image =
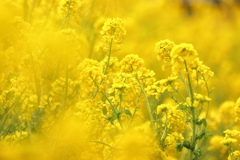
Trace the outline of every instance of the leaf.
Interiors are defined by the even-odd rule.
[[[125,112],[124,113],[130,116],[131,118],[132,116],[132,115],[130,111],[129,110],[125,110]]]
[[[184,147],[183,143],[177,143],[176,148],[178,152],[181,152],[183,147]]]
[[[130,116],[131,118],[132,116],[132,115],[130,111],[128,110],[122,110],[121,109],[120,114],[124,113]]]
[[[103,114],[106,115],[107,113],[107,108],[104,106],[102,109]]]
[[[200,149],[198,147],[198,149],[194,151],[194,156],[195,154],[194,160],[199,160],[202,154]]]
[[[196,138],[200,140],[200,138],[201,140],[206,133],[205,130],[201,130],[198,134]]]
[[[113,112],[112,111],[112,115],[106,119],[112,124],[113,124],[113,123],[117,118],[117,114]]]
[[[191,145],[190,141],[186,140],[183,142],[183,146],[188,149],[192,150],[193,148]]]
[[[202,124],[206,127],[207,126],[207,122],[205,118],[201,119],[201,120],[196,122],[197,125],[202,125]]]
[[[204,126],[206,127],[207,126],[207,122],[205,118],[204,118],[201,120]]]
[[[190,108],[186,107],[188,106],[182,103],[180,103],[177,108],[181,110],[186,110]]]
[[[206,137],[205,135],[206,138],[210,137],[214,135],[212,131],[207,130],[205,131]]]

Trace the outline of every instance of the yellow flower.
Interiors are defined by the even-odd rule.
[[[198,55],[192,44],[182,43],[178,45],[175,45],[172,49],[171,53],[170,54],[172,58],[176,60],[177,59],[181,61],[185,59],[185,60],[192,56],[192,57],[196,57]]]
[[[239,140],[236,139],[240,137],[240,131],[235,130],[231,130],[227,129],[229,130],[224,131],[225,136],[223,140],[221,142],[222,144],[227,145],[234,143],[235,143]]]
[[[122,19],[118,18],[110,18],[112,19],[107,19],[107,20],[104,24],[100,33],[102,37],[102,47],[104,51],[115,50],[119,50],[122,43],[124,39],[126,34],[126,30],[123,22]]]
[[[63,19],[63,22],[69,22],[70,19],[71,21],[74,17],[75,16],[80,13],[80,8],[82,5],[82,1],[80,0],[61,0],[58,8],[58,14],[59,18]]]
[[[127,55],[120,63],[121,68],[121,72],[125,72],[127,73],[139,70],[143,65],[144,61],[140,58],[138,57],[140,56],[133,54],[129,54],[131,55]]]
[[[236,160],[240,159],[240,151],[238,150],[235,151],[229,154],[228,159],[229,160]]]
[[[206,96],[204,96],[198,93],[194,93],[194,98],[199,101],[202,102],[211,101],[211,98],[210,98]]]
[[[185,113],[177,108],[179,106],[173,106],[172,104],[166,103],[168,104],[162,104],[157,106],[157,113],[161,119],[161,126],[166,127],[172,131],[175,132],[180,132],[184,131],[185,125]]]
[[[164,60],[164,62],[169,62],[170,60],[170,53],[175,44],[173,44],[175,43],[171,41],[167,39],[168,40],[163,40],[156,43],[155,48],[155,52],[157,55],[157,59],[160,60]]]
[[[169,104],[161,104],[157,106],[157,114],[163,114],[161,113],[167,111],[168,107],[169,109]]]

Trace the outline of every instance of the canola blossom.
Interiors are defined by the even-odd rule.
[[[198,160],[205,159],[216,160],[220,159],[233,160],[240,159],[240,131],[239,124],[240,120],[239,75],[239,61],[237,57],[240,50],[238,37],[240,22],[239,2],[234,0],[210,1],[190,1],[174,0],[173,4],[165,0],[161,1],[91,0],[18,0],[14,1],[2,0],[0,6],[0,159],[23,160],[33,159],[40,160],[137,160]]]

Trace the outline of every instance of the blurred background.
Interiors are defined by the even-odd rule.
[[[215,75],[209,82],[214,89],[212,95],[211,110],[209,114],[209,127],[215,134],[210,143],[211,154],[205,155],[212,155],[212,159],[220,159],[227,156],[226,148],[220,150],[221,146],[220,142],[223,135],[223,131],[233,126],[234,122],[233,111],[234,103],[240,95],[240,0],[235,0],[112,0],[0,0],[0,100],[2,104],[0,111],[1,116],[5,116],[9,121],[8,131],[1,125],[2,135],[14,139],[19,138],[14,134],[14,128],[20,128],[21,133],[19,137],[22,137],[22,129],[19,124],[23,125],[24,129],[32,128],[31,132],[37,132],[39,125],[43,121],[42,104],[50,99],[43,96],[53,94],[52,88],[56,90],[56,96],[53,102],[60,100],[63,92],[64,82],[61,78],[65,76],[66,56],[69,60],[69,76],[73,79],[78,76],[77,67],[84,59],[89,58],[101,61],[107,55],[99,49],[101,39],[99,33],[105,21],[109,18],[120,17],[126,25],[127,34],[120,50],[111,54],[121,59],[129,54],[136,54],[143,59],[146,67],[155,71],[157,79],[166,78],[170,73],[162,71],[162,62],[157,61],[157,56],[154,52],[155,45],[159,40],[169,39],[176,44],[183,43],[192,43],[198,53],[200,60],[214,71]],[[63,130],[63,134],[68,130],[71,138],[74,132],[68,122],[60,123],[58,127]],[[16,106],[11,116],[8,116],[6,106]],[[5,123],[5,119],[1,117],[1,124]],[[54,103],[54,110],[60,105]],[[15,115],[16,122],[11,121]],[[21,98],[22,93],[26,98]],[[85,131],[78,134],[84,135]],[[220,152],[225,156],[220,156]]]

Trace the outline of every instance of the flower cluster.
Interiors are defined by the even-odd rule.
[[[37,22],[31,24],[31,17],[25,18],[15,18],[14,23],[19,31],[15,30],[0,52],[0,56],[7,60],[5,71],[0,71],[0,117],[0,141],[9,144],[18,144],[23,147],[26,143],[42,146],[39,148],[45,148],[45,159],[58,159],[65,156],[69,159],[114,159],[171,159],[182,153],[177,153],[184,147],[188,149],[192,158],[200,158],[200,144],[205,137],[207,123],[205,118],[199,117],[203,110],[207,112],[210,93],[207,82],[211,71],[198,59],[197,53],[191,44],[176,44],[169,40],[160,41],[156,45],[155,51],[159,60],[163,60],[165,67],[170,67],[171,74],[166,78],[158,79],[156,72],[145,66],[145,61],[136,54],[128,54],[121,58],[112,56],[113,51],[118,51],[126,35],[124,23],[120,18],[107,19],[100,32],[101,41],[105,58],[95,54],[95,41],[99,38],[90,28],[84,29],[84,25],[94,28],[96,24],[89,20],[79,18],[83,2],[72,0],[62,0],[61,3],[53,2],[59,16],[57,20],[58,29],[50,28],[47,20],[42,27],[47,30],[41,30]],[[49,12],[47,16],[51,19],[53,14]],[[209,95],[203,95],[205,90]],[[91,35],[84,38],[84,34]],[[26,18],[30,22],[25,22]],[[43,142],[46,146],[42,147]]]
[[[61,20],[62,24],[63,25],[68,24],[73,21],[77,19],[78,14],[80,14],[82,3],[82,1],[72,0],[61,0],[58,8],[58,15]]]
[[[163,61],[162,69],[165,70],[169,67],[171,72],[169,78],[157,81],[151,86],[149,86],[149,91],[158,98],[161,94],[165,93],[176,103],[175,107],[168,107],[162,104],[157,107],[157,112],[160,117],[160,124],[164,124],[166,125],[165,129],[166,133],[161,136],[161,142],[167,138],[167,134],[171,133],[172,126],[177,126],[175,127],[180,130],[173,129],[180,133],[187,129],[183,126],[187,120],[192,126],[192,136],[189,141],[189,136],[185,135],[183,140],[178,142],[177,148],[180,152],[184,147],[190,150],[190,157],[193,157],[197,159],[201,157],[201,149],[196,148],[197,144],[201,142],[206,133],[205,127],[207,126],[206,118],[202,118],[199,116],[204,108],[207,117],[208,110],[210,100],[209,96],[211,92],[208,86],[207,82],[209,78],[213,76],[213,72],[198,59],[198,54],[194,48],[193,45],[185,43],[177,44],[169,40],[163,40],[156,43],[155,52],[159,61]],[[204,92],[207,91],[207,96],[203,95]],[[178,127],[177,123],[181,122]]]
[[[228,147],[228,149],[230,152],[228,156],[228,160],[232,160],[237,159],[240,157],[239,150],[239,146],[238,144],[240,140],[240,132],[238,127],[234,127],[234,124],[232,129],[228,129],[224,131],[225,136],[224,137],[221,142],[224,145]],[[238,119],[239,113],[238,109],[239,107],[239,99],[236,99],[238,100],[234,103],[236,104],[232,104],[232,109],[235,115],[235,122],[239,123],[239,117]],[[227,122],[230,123],[232,122]]]
[[[100,33],[102,37],[102,46],[103,50],[108,52],[110,51],[119,50],[122,43],[124,39],[126,34],[126,30],[123,22],[122,19],[118,18],[110,18],[112,19],[107,19],[107,20],[104,24]]]
[[[239,140],[236,139],[239,139],[240,135],[240,131],[234,130],[228,130],[224,131],[225,136],[222,142],[224,145],[228,145],[234,143],[235,143]]]

